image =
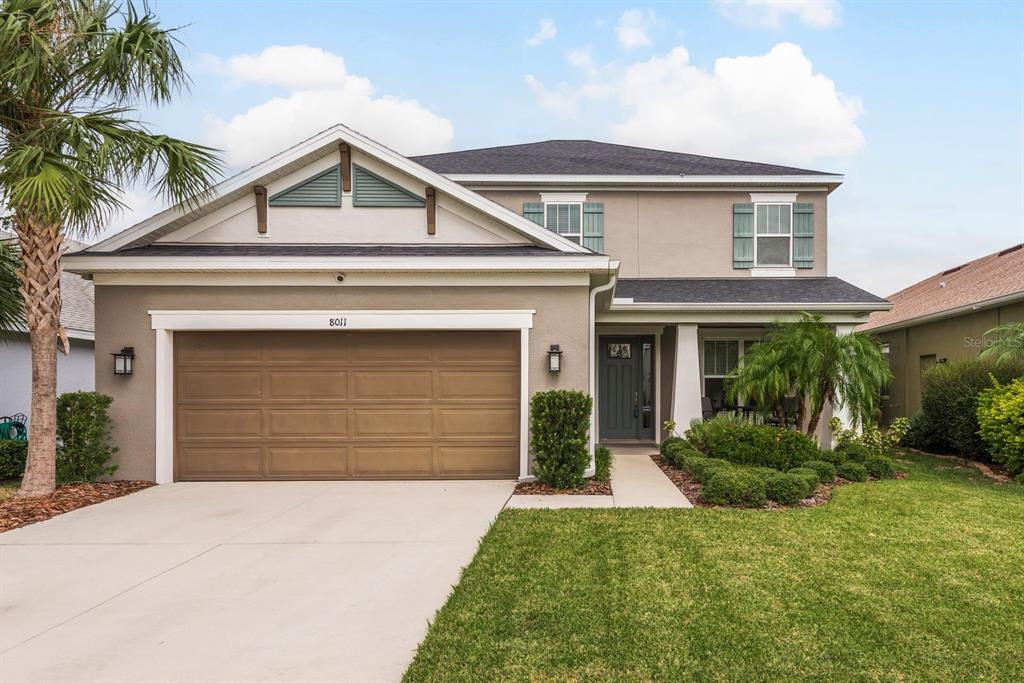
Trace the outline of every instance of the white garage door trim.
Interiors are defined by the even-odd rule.
[[[158,484],[171,483],[173,479],[174,413],[173,379],[174,375],[173,332],[178,331],[357,330],[520,330],[520,478],[528,477],[529,331],[532,327],[535,310],[357,310],[353,311],[267,310],[150,310],[151,324],[156,334],[155,409],[156,413],[155,478]]]

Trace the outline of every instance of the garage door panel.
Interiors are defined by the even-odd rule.
[[[519,428],[518,409],[500,409],[484,410],[473,408],[443,408],[438,410],[440,420],[438,437],[460,437],[471,436],[489,438],[514,437],[518,434]]]
[[[271,446],[267,448],[268,454],[268,475],[273,476],[298,476],[314,478],[332,478],[343,477],[349,475],[348,448],[343,446],[277,447]]]
[[[440,384],[439,391],[439,398],[443,400],[474,399],[481,399],[485,398],[509,401],[517,401],[519,374],[515,371],[482,370],[478,371],[448,371],[442,370],[438,372]]]
[[[312,438],[335,437],[344,437],[348,435],[348,409],[316,408],[318,409],[271,409],[267,411],[268,425],[268,437],[301,437]]]
[[[258,409],[213,409],[206,407],[200,409],[179,409],[177,423],[180,436],[184,438],[241,438],[262,436],[262,411]]]
[[[202,371],[193,369],[181,372],[179,384],[180,388],[179,398],[183,401],[226,400],[259,400],[261,396],[262,379],[260,371],[242,371],[232,372]]]
[[[502,332],[479,332],[472,335],[453,336],[445,339],[437,346],[437,359],[440,363],[508,364],[518,365],[520,351],[518,335],[512,335]]]
[[[179,358],[186,358],[189,364],[204,364],[227,365],[254,363],[260,363],[262,359],[262,345],[259,339],[254,339],[252,334],[247,332],[231,333],[193,333],[178,335],[175,344]]]
[[[417,447],[405,447],[387,446],[367,447],[356,446],[351,449],[354,455],[353,464],[353,472],[354,476],[377,477],[420,477],[433,475],[433,448],[429,446]]]
[[[371,332],[367,333],[349,333],[352,361],[360,363],[417,364],[431,363],[433,357],[433,337],[432,333],[413,332],[400,334],[390,333]]]
[[[207,443],[202,445],[180,447],[178,451],[179,465],[179,472],[189,479],[223,479],[232,478],[255,479],[262,478],[262,448],[258,446],[248,447],[231,447],[213,443]]]
[[[348,395],[348,373],[344,371],[327,371],[313,372],[286,370],[268,370],[268,392],[266,398],[273,400],[288,399],[300,399],[304,401],[314,401],[320,399],[345,399]]]
[[[438,448],[440,475],[462,476],[490,474],[496,477],[515,476],[517,472],[515,467],[518,457],[517,449],[514,445],[505,447],[480,447],[476,446],[460,447],[442,446]]]
[[[264,361],[273,364],[300,364],[304,365],[321,363],[342,364],[350,362],[353,357],[348,339],[349,335],[340,334],[317,335],[306,335],[291,333],[275,333],[266,335],[262,343]]]
[[[432,372],[425,371],[356,370],[354,374],[354,385],[353,398],[358,400],[405,399],[411,399],[430,400],[433,394]]]
[[[384,409],[371,409],[357,408],[353,410],[354,422],[354,432],[353,436],[378,438],[384,436],[396,438],[411,437],[420,437],[431,438],[433,430],[433,413],[431,409],[404,409],[400,410]]]

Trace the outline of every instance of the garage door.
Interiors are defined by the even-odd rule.
[[[175,334],[175,475],[177,480],[510,478],[517,475],[519,455],[519,332],[205,332]]]

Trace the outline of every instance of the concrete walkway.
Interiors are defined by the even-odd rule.
[[[326,482],[182,483],[159,486],[0,535],[0,681],[399,681],[428,625],[476,551],[479,540],[512,492],[513,482],[451,481],[447,482]]]
[[[657,448],[652,446],[617,446],[613,448],[614,459],[611,476],[612,496],[564,495],[512,495],[505,508],[520,509],[615,508],[628,507],[689,508],[693,505],[649,457]]]

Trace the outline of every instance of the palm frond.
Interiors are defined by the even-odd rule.
[[[985,337],[989,338],[984,349],[979,357],[984,360],[990,360],[1000,364],[1008,364],[1018,362],[1024,362],[1024,322],[1002,324],[985,332]]]

